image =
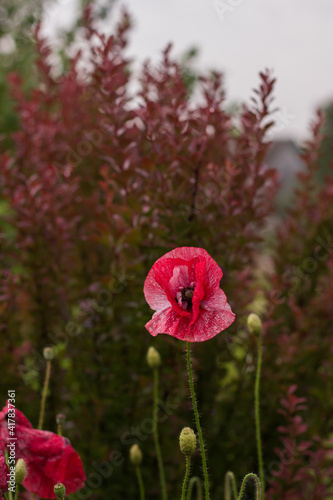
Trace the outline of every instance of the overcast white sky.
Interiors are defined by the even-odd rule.
[[[172,41],[177,55],[194,45],[201,49],[198,64],[199,69],[218,69],[224,71],[228,101],[243,101],[248,99],[252,88],[258,84],[258,72],[268,67],[272,68],[277,79],[275,104],[282,109],[275,134],[277,138],[289,137],[299,139],[306,137],[309,124],[317,107],[333,99],[333,0],[118,0],[119,6],[124,5],[129,9],[135,23],[131,38],[129,54],[139,60],[150,58],[157,61],[161,51],[168,42]],[[65,18],[70,19],[70,12],[75,9],[75,0],[58,0],[58,4],[46,17],[47,25],[50,29],[57,25],[63,26]]]

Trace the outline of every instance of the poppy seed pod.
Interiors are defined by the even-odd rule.
[[[153,368],[158,368],[161,364],[161,357],[159,353],[155,348],[151,346],[148,350],[147,353],[147,362],[150,368],[155,369]]]
[[[196,448],[197,442],[196,436],[194,432],[191,428],[187,427],[184,427],[180,434],[179,441],[181,451],[185,456],[189,456],[193,454]]]
[[[24,461],[21,457],[17,462],[15,468],[15,483],[19,485],[22,484],[26,474],[26,466]]]
[[[130,449],[129,454],[130,460],[133,465],[137,467],[141,465],[143,457],[142,451],[141,450],[138,445],[139,444],[133,444]]]
[[[247,325],[250,332],[250,333],[258,336],[261,335],[262,331],[262,324],[261,320],[257,314],[253,313],[251,313],[248,317],[247,321]]]
[[[57,483],[54,487],[54,493],[56,494],[57,498],[63,499],[64,498],[66,494],[66,490],[65,486],[61,483]]]

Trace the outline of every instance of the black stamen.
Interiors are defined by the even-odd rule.
[[[188,312],[192,311],[192,300],[194,292],[194,287],[186,287],[181,290],[182,300],[183,302],[187,302],[187,310]]]

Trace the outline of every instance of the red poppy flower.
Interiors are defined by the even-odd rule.
[[[3,498],[4,493],[8,491],[8,487],[9,469],[6,463],[4,455],[2,451],[0,451],[0,498]]]
[[[15,416],[16,458],[23,458],[27,468],[27,473],[22,485],[29,491],[45,499],[51,499],[56,498],[53,489],[55,484],[60,482],[65,485],[67,493],[70,494],[75,492],[84,486],[85,476],[80,457],[70,444],[69,440],[52,432],[34,429],[26,417],[16,408]],[[2,449],[5,449],[8,437],[7,414],[7,406],[5,406],[0,414],[0,444]]]
[[[221,269],[203,248],[183,247],[172,250],[157,260],[149,272],[144,284],[144,292],[146,300],[152,309],[156,311],[150,321],[145,325],[147,329],[153,336],[164,333],[185,341],[198,342],[210,339],[228,327],[234,321],[235,317],[219,284],[223,274]]]

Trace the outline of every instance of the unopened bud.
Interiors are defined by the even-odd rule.
[[[26,474],[26,466],[24,461],[21,457],[20,459],[18,459],[16,464],[15,467],[15,483],[19,485],[22,484]]]
[[[130,449],[129,454],[130,459],[131,463],[135,466],[140,466],[142,462],[143,456],[143,455],[141,450],[137,444],[133,444]]]
[[[147,362],[150,368],[157,368],[160,366],[161,362],[161,357],[159,353],[153,346],[149,347],[147,354]]]
[[[54,351],[52,347],[45,347],[43,350],[43,355],[46,360],[52,360],[54,357]]]
[[[247,321],[247,325],[250,332],[251,333],[258,336],[261,335],[262,331],[262,323],[260,318],[257,314],[253,313],[251,313],[248,317]]]
[[[195,450],[197,445],[197,441],[196,436],[194,432],[191,428],[187,427],[184,427],[180,434],[179,441],[181,451],[184,455],[189,456],[193,454]]]
[[[66,494],[66,490],[65,486],[61,483],[57,483],[54,487],[54,492],[57,497],[57,498],[62,499],[64,498]]]

